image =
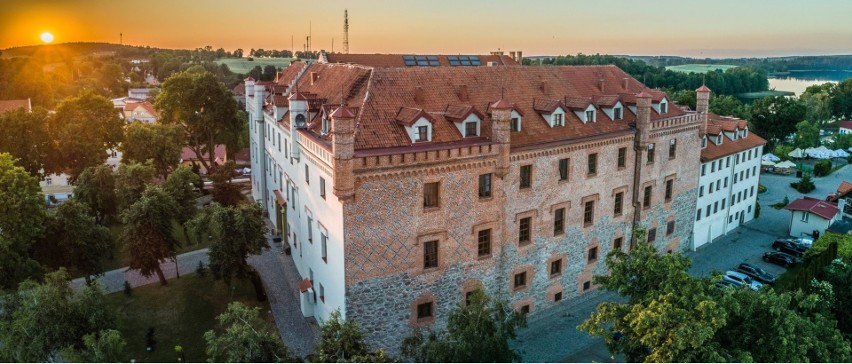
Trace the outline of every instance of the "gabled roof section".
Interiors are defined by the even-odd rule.
[[[553,113],[556,109],[561,107],[563,110],[568,109],[561,100],[543,99],[535,99],[533,103],[533,109],[540,113],[549,114]]]
[[[838,207],[833,203],[810,197],[805,196],[805,197],[795,200],[786,206],[785,209],[793,211],[803,211],[812,213],[821,217],[827,220],[829,220],[835,217],[839,211]]]
[[[606,108],[614,107],[620,100],[619,95],[602,95],[593,97],[593,103],[600,107],[608,107]]]
[[[434,118],[423,110],[414,108],[403,107],[398,112],[394,119],[401,124],[409,127],[421,118],[425,118],[432,123],[436,122]]]
[[[448,105],[445,111],[445,118],[451,121],[456,122],[460,122],[468,118],[471,114],[475,114],[480,120],[484,119],[484,115],[480,112],[474,107],[470,105]]]
[[[564,104],[568,109],[575,110],[583,110],[587,109],[589,105],[593,105],[590,98],[570,97],[566,97]]]
[[[28,112],[32,112],[31,106],[30,99],[22,99],[18,100],[0,100],[0,113],[11,111],[20,108],[24,108]]]
[[[839,121],[839,127],[841,128],[848,129],[852,130],[852,121],[846,120],[843,120]]]
[[[750,131],[745,137],[740,137],[733,139],[724,134],[723,131],[732,132],[738,129],[745,129],[747,126],[747,121],[742,119],[720,116],[714,113],[708,113],[708,120],[706,130],[706,135],[715,137],[721,135],[723,142],[718,145],[714,143],[707,143],[707,147],[702,149],[701,154],[701,161],[705,162],[723,157],[759,146],[765,145],[766,141],[762,138]]]

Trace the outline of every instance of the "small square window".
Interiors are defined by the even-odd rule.
[[[556,126],[562,126],[564,125],[563,118],[563,114],[559,113],[553,115],[553,125]]]
[[[613,250],[618,250],[618,251],[622,250],[623,241],[623,237],[617,237],[619,238],[615,238],[613,242]]]
[[[525,287],[527,283],[527,274],[526,272],[523,272],[515,274],[514,279],[514,288],[517,289]]]
[[[595,112],[594,110],[589,110],[585,112],[586,116],[586,121],[589,122],[594,122],[596,121]]]
[[[597,260],[597,247],[593,247],[589,249],[588,254],[588,263],[591,263]]]
[[[551,278],[561,274],[562,264],[562,259],[558,259],[556,260],[551,262],[550,267],[550,276]]]
[[[585,281],[583,284],[583,291],[588,291],[591,287],[591,282],[589,281]]]
[[[423,319],[425,319],[433,317],[433,302],[429,301],[431,302],[422,303],[417,305],[417,316],[418,320]]]
[[[650,243],[655,241],[656,237],[656,233],[657,229],[655,228],[651,228],[653,229],[649,229],[647,235],[647,242],[649,242]]]
[[[419,142],[425,142],[429,141],[429,130],[428,126],[419,126],[417,129],[416,137],[416,141]]]
[[[560,302],[562,299],[563,292],[556,292],[554,295],[554,302]]]
[[[512,118],[511,121],[511,131],[518,132],[521,130],[521,123],[520,118]]]
[[[675,221],[673,220],[668,222],[667,221],[666,234],[668,236],[674,233],[675,227]]]
[[[613,108],[614,120],[619,120],[623,119],[623,110],[621,107]]]
[[[521,306],[520,311],[521,314],[529,314],[531,309],[529,304]]]
[[[465,125],[465,137],[471,137],[478,136],[478,123],[474,121],[470,121],[472,122],[466,122]]]

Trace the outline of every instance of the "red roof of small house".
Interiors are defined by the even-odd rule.
[[[843,180],[837,189],[837,193],[835,194],[830,194],[830,201],[834,202],[847,195],[851,192],[852,192],[852,183]]]
[[[250,152],[250,148],[243,148],[235,153],[234,158],[235,163],[240,164],[249,164],[251,159]]]
[[[245,86],[245,82],[241,82],[235,86],[232,90],[232,93],[237,96],[244,96],[246,91]]]
[[[189,147],[183,147],[181,154],[181,160],[186,161],[198,160],[196,153]],[[224,144],[216,145],[214,155],[217,160],[221,162],[226,161],[226,148]],[[209,157],[209,153],[204,153],[202,156],[206,161]]]
[[[132,103],[127,103],[124,108],[124,111],[131,112],[141,107],[149,114],[154,117],[159,117],[159,114],[151,103],[147,101]]]
[[[32,112],[31,106],[30,99],[23,99],[21,100],[0,100],[0,113],[2,113],[15,110],[19,108],[24,108],[28,112]]]
[[[803,211],[810,212],[823,218],[829,220],[835,217],[839,211],[838,207],[833,203],[809,197],[803,197],[792,202],[785,207],[785,209],[793,211]]]
[[[843,121],[839,121],[839,127],[841,128],[848,129],[852,130],[852,121],[846,120],[841,120]]]

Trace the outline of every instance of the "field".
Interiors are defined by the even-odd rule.
[[[226,64],[232,72],[242,74],[247,74],[250,70],[256,66],[260,66],[262,68],[267,65],[273,65],[277,68],[282,68],[287,66],[290,62],[292,58],[256,58],[252,61],[249,61],[248,58],[223,58],[216,61],[219,64]]]
[[[131,296],[127,296],[123,291],[108,295],[105,300],[119,311],[119,319],[118,330],[122,332],[127,344],[125,362],[133,359],[137,362],[178,362],[178,357],[174,350],[175,345],[181,345],[184,349],[187,362],[206,362],[204,332],[214,328],[216,316],[223,312],[230,301],[239,301],[251,306],[260,306],[262,315],[272,322],[267,304],[258,303],[251,283],[246,280],[234,280],[232,289],[221,281],[215,281],[209,274],[205,277],[200,277],[195,274],[187,274],[178,279],[169,280],[169,285],[152,284],[133,289]],[[146,334],[150,328],[154,328],[155,347],[151,353],[146,351]]]
[[[728,69],[739,67],[734,65],[707,64],[683,64],[685,65],[673,66],[669,66],[665,69],[678,72],[687,73],[706,73],[712,71],[714,71],[718,69],[724,71]]]

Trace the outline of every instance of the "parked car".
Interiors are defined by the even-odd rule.
[[[806,237],[802,237],[798,238],[792,239],[793,240],[798,244],[803,247],[811,248],[813,244],[813,239]]]
[[[772,249],[789,254],[794,256],[801,257],[808,248],[798,243],[791,239],[776,239],[772,245]]]
[[[736,283],[735,284],[739,283],[740,286],[746,286],[750,288],[755,291],[759,290],[763,285],[759,282],[755,281],[748,276],[742,273],[734,271],[727,271],[724,275],[723,280]]]
[[[736,267],[736,271],[740,272],[746,275],[759,282],[766,284],[774,284],[776,277],[762,269],[758,267],[751,264],[746,263],[742,263]]]
[[[766,252],[763,256],[763,261],[767,262],[780,265],[785,267],[789,267],[795,265],[799,263],[799,259],[788,254],[780,252]]]

